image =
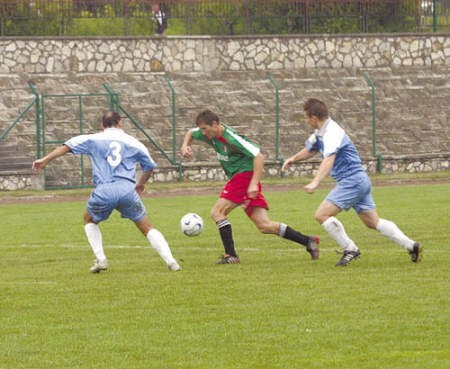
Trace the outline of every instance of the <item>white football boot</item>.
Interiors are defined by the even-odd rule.
[[[108,268],[108,263],[106,259],[102,261],[100,261],[96,259],[95,261],[94,259],[94,263],[90,269],[90,272],[93,273],[98,273],[102,271],[106,271]]]
[[[182,271],[182,267],[175,261],[176,262],[173,262],[168,265],[168,269],[171,271]]]

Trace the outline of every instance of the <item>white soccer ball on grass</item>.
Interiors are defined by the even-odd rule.
[[[204,225],[203,220],[198,214],[194,213],[186,213],[181,219],[180,224],[182,232],[187,236],[191,236],[190,237],[199,235],[203,230]]]

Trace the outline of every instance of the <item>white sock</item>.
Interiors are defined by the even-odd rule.
[[[166,263],[168,265],[176,261],[172,255],[170,248],[166,240],[161,232],[154,228],[152,228],[147,234],[146,236],[152,246]]]
[[[399,245],[408,249],[408,250],[412,250],[414,243],[414,241],[409,238],[400,230],[396,224],[391,221],[380,218],[376,227],[377,230],[382,234],[398,244]]]
[[[321,224],[324,228],[330,235],[339,245],[342,249],[349,251],[357,251],[358,249],[354,242],[350,239],[346,233],[343,225],[336,217],[331,217]]]
[[[90,245],[98,261],[103,261],[107,259],[104,253],[102,242],[102,234],[98,225],[94,223],[87,223],[84,227],[87,238]]]

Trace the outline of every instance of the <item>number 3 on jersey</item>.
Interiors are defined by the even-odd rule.
[[[122,147],[118,142],[114,141],[109,144],[110,149],[110,153],[107,158],[108,163],[113,167],[115,167],[121,163],[122,157],[121,153]]]

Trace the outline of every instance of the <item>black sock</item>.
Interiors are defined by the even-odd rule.
[[[307,246],[310,238],[309,236],[306,236],[288,226],[287,226],[285,230],[284,236],[283,234],[282,236],[283,238],[296,242],[305,246]]]
[[[236,251],[234,247],[234,242],[232,234],[232,230],[231,223],[227,220],[229,219],[225,219],[218,222],[217,221],[217,226],[221,237],[224,249],[226,254],[233,256],[237,256]]]

